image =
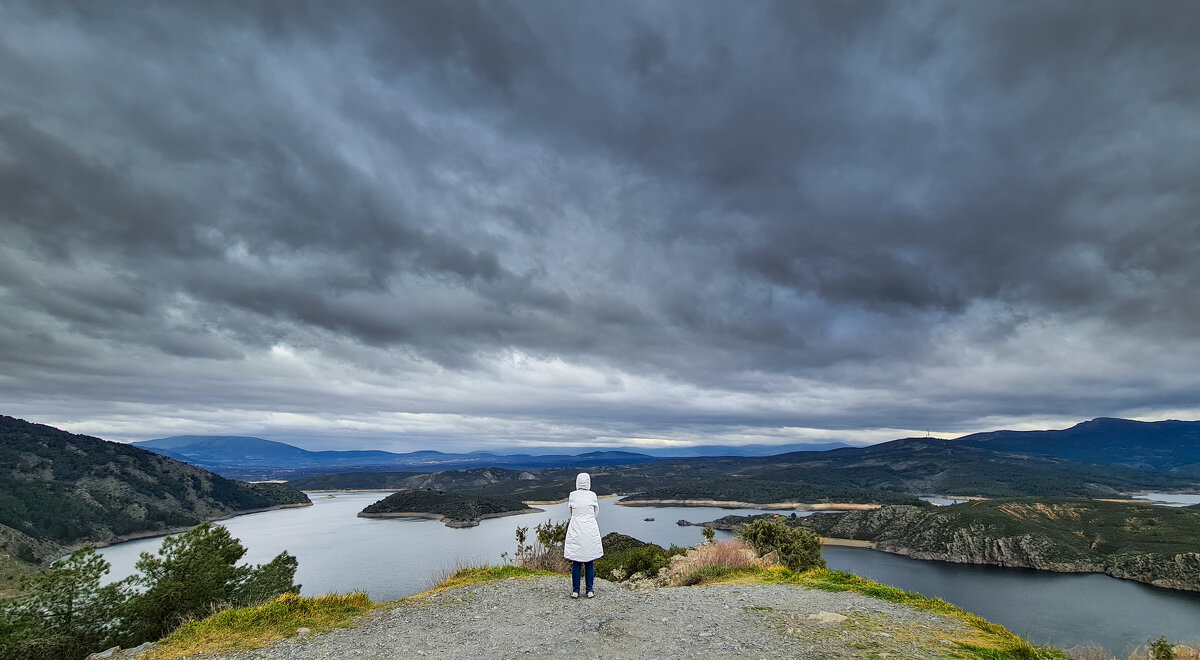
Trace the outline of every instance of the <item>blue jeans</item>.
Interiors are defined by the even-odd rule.
[[[593,591],[594,581],[594,561],[583,562],[572,561],[572,578],[573,592],[579,593],[581,570],[581,566],[586,566],[586,585],[587,591]]]

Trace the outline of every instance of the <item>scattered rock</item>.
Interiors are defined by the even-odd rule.
[[[90,654],[85,660],[104,660],[113,658],[116,653],[120,651],[119,645],[100,652]]]
[[[296,630],[296,636],[302,638],[308,636],[311,632],[310,628],[305,627],[301,627]]]
[[[848,618],[844,615],[836,613],[824,611],[821,611],[814,614],[809,614],[806,618],[808,621],[819,624],[839,624],[845,621]]]

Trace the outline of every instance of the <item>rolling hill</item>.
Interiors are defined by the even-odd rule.
[[[965,436],[955,440],[957,444],[999,451],[1057,457],[1074,461],[1146,469],[1174,471],[1200,471],[1200,422],[1172,420],[1153,422],[1108,418],[1098,418],[1061,430],[1033,431],[996,431]]]

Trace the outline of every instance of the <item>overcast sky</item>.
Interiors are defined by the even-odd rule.
[[[258,435],[311,448],[464,449],[525,445],[636,446],[886,440],[928,432],[945,437],[984,429],[1063,427],[1094,416],[1200,419],[1200,8],[1193,2],[549,2],[243,2],[69,3],[0,1],[0,412],[120,441],[189,433]]]

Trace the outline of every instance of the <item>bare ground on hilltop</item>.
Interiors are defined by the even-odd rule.
[[[330,660],[348,658],[392,659],[409,658],[660,658],[924,658],[955,657],[956,641],[974,641],[976,631],[957,620],[848,592],[832,593],[779,584],[733,584],[637,590],[598,580],[596,598],[571,600],[567,578],[512,578],[491,584],[465,587],[403,600],[363,617],[355,628],[336,630],[304,639],[292,638],[268,649],[219,655],[226,660]]]

